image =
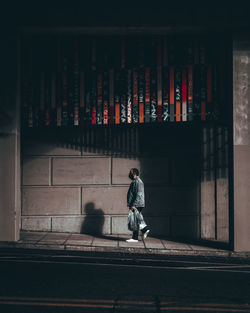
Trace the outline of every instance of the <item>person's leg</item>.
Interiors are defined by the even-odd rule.
[[[148,229],[148,228],[146,225],[142,230],[141,228],[141,232],[144,234]],[[144,208],[142,207],[138,207],[137,209],[141,214]]]
[[[146,226],[142,229],[141,230],[141,231],[143,234],[147,232],[148,231],[148,227]]]
[[[147,226],[145,226],[142,230],[141,228],[142,235],[144,239],[146,238],[149,232],[149,230]],[[139,207],[137,208],[140,213],[142,213],[142,210],[145,208],[141,207]]]
[[[138,230],[134,231],[133,232],[132,239],[137,240],[138,240]]]

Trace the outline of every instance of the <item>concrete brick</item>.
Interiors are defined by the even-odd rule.
[[[23,169],[22,167],[23,172],[22,179],[22,183],[25,185],[49,185],[50,179],[49,166],[50,168],[50,159],[48,158],[44,158],[34,157],[36,158],[25,157],[23,160]]]
[[[171,216],[170,224],[171,230],[171,236],[175,237],[195,239],[198,239],[199,218],[198,216],[197,216]]]
[[[56,214],[60,215],[65,214],[80,214],[80,188],[65,188],[43,187],[23,187],[22,194],[22,215],[45,215]]]
[[[163,183],[167,183],[169,178],[168,159],[165,157],[132,159],[126,158],[119,158],[117,157],[112,159],[112,184],[128,184],[131,182],[128,177],[129,171],[132,168],[138,168],[141,174],[141,177],[144,183],[148,183],[152,184],[156,183],[158,184]]]
[[[217,180],[217,239],[220,241],[228,242],[229,240],[229,196],[228,191],[229,193],[228,179],[226,178],[220,178],[218,179]]]
[[[234,243],[235,251],[250,251],[250,226],[250,212],[249,208],[250,198],[250,161],[250,146],[235,145],[234,148],[234,232]]]
[[[0,128],[2,132],[7,131],[5,134],[0,136],[0,241],[15,241],[19,239],[20,219],[20,207],[21,209],[20,200],[20,173],[19,142],[20,138],[16,135],[19,134],[19,130],[13,127],[11,130],[12,134],[8,134],[9,130],[2,128],[2,124]],[[11,123],[8,123],[8,127],[10,127]],[[8,103],[7,107],[10,105]]]
[[[149,158],[141,158],[140,161],[141,177],[143,181],[147,184],[165,184],[169,182],[169,167],[168,163],[169,161],[167,157],[153,157]]]
[[[75,217],[77,216],[52,217],[52,231],[63,232],[69,232],[87,234],[99,235],[104,234],[110,234],[110,217],[108,216],[90,216],[86,215],[88,216],[83,216]]]
[[[22,226],[22,230],[31,231],[50,231],[51,229],[51,218],[49,217],[22,217],[21,222]]]
[[[110,184],[110,158],[92,158],[82,157],[80,158],[55,158],[53,161],[53,185],[75,184]]]
[[[197,166],[198,159],[194,157],[196,156],[186,154],[184,155],[180,152],[176,155],[172,155],[170,161],[170,165],[171,185],[173,185],[188,186],[198,184],[199,170],[199,166]]]
[[[128,187],[120,187],[116,186],[108,187],[101,187],[95,186],[97,187],[82,187],[82,214],[86,214],[86,211],[93,215],[100,214],[100,209],[102,214],[126,214],[128,210],[127,207],[127,203],[126,198]]]
[[[234,123],[234,145],[250,145],[249,118],[250,100],[250,90],[249,86],[250,82],[250,43],[249,39],[245,40],[236,38],[234,38],[233,43],[233,113]]]
[[[187,188],[179,187],[167,187],[145,186],[145,202],[146,206],[145,207],[144,214],[155,216],[164,215],[168,215],[172,212],[177,213],[175,212],[182,213],[186,214],[188,212],[193,213],[198,211],[198,204],[199,196],[198,192],[197,187],[185,187]]]
[[[58,156],[64,155],[62,156],[75,155],[79,155],[81,154],[81,150],[79,146],[73,144],[56,142],[51,142],[50,139],[44,140],[39,140],[25,139],[23,143],[22,151],[23,155],[46,156],[50,155],[53,156],[60,155]]]
[[[112,160],[112,184],[129,184],[132,182],[131,181],[128,176],[130,168],[138,168],[140,171],[140,162],[138,159],[134,159],[114,157]]]
[[[169,234],[170,227],[169,226],[169,217],[164,217],[160,216],[156,217],[149,217],[144,215],[144,218],[147,225],[150,230],[150,236],[154,235],[157,236],[157,235],[162,236],[168,236]]]
[[[131,234],[131,231],[128,230],[128,220],[127,215],[125,216],[112,216],[112,234]]]
[[[214,181],[202,181],[201,184],[201,238],[204,239],[215,239],[215,200],[214,185]]]

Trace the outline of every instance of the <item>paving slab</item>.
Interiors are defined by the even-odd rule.
[[[14,248],[54,250],[82,251],[105,252],[126,254],[128,253],[132,253],[158,256],[156,255],[197,256],[245,258],[250,258],[250,252],[246,253],[239,253],[228,250],[223,250],[202,246],[198,244],[188,244],[160,238],[151,237],[147,237],[144,243],[139,237],[139,243],[127,243],[126,239],[131,238],[131,234],[126,235],[124,234],[116,234],[96,237],[87,234],[67,233],[59,233],[27,231],[21,231],[21,239],[17,242],[0,242],[0,248]]]
[[[64,245],[62,244],[57,244],[52,242],[50,243],[43,243],[39,244],[41,243],[24,242],[26,243],[21,242],[16,244],[15,247],[29,249],[38,249],[55,250],[64,250]]]
[[[34,241],[38,241],[42,239],[43,237],[47,235],[47,232],[21,232],[20,235],[20,241],[18,242],[24,241],[22,242]]]
[[[52,243],[59,244],[63,244],[67,241],[66,240],[70,238],[71,234],[69,233],[70,234],[53,233],[47,233],[47,235],[42,238],[39,242],[39,244]]]
[[[162,242],[165,248],[166,249],[183,250],[192,250],[192,247],[191,249],[190,245],[182,243],[175,242],[166,240],[162,240]]]
[[[144,241],[145,247],[149,249],[165,249],[164,245],[163,244],[160,239],[153,238],[149,237],[147,237]]]
[[[95,238],[91,235],[83,234],[73,234],[66,240],[65,245],[91,245],[94,239]]]
[[[204,246],[196,245],[190,245],[191,249],[196,251],[196,250],[211,251],[218,251],[218,249],[213,248]]]
[[[96,246],[113,247],[118,247],[118,241],[116,240],[112,240],[111,238],[111,240],[107,238],[101,238],[95,237],[93,241],[92,246]]]

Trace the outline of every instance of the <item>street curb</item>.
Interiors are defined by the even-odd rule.
[[[6,250],[10,251],[15,249],[22,250],[56,251],[60,253],[63,251],[69,254],[76,252],[80,253],[81,252],[106,253],[117,254],[125,256],[127,255],[131,256],[136,255],[147,256],[151,256],[155,259],[160,258],[169,256],[188,257],[222,258],[231,259],[239,259],[250,260],[250,252],[237,252],[226,250],[199,250],[171,249],[159,249],[131,247],[113,247],[101,246],[79,245],[74,245],[56,244],[52,243],[50,244],[14,242],[0,242],[0,250]]]

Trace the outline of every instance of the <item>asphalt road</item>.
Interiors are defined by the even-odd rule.
[[[8,255],[3,252],[0,256],[0,312],[20,312],[25,313],[34,312],[38,313],[43,312],[147,312],[250,312],[250,264],[235,262],[225,263],[214,260],[190,260],[176,259],[157,262],[150,260],[112,260],[108,258],[83,257],[77,256],[73,257],[67,256],[28,256]]]

